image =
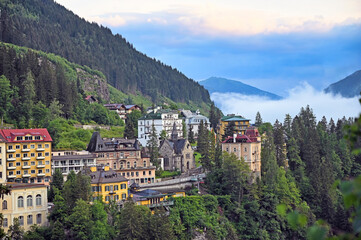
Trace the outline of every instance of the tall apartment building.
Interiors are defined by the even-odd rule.
[[[47,190],[47,186],[43,184],[14,183],[13,183],[7,183],[8,186],[11,186],[11,191],[10,195],[5,195],[3,199],[0,198],[0,211],[3,215],[3,227],[6,233],[10,226],[14,224],[14,218],[18,218],[21,227],[23,227],[25,231],[29,230],[32,225],[46,226],[48,222],[47,217],[48,213]]]
[[[152,132],[152,127],[153,125],[159,138],[161,133],[164,129],[167,135],[167,138],[171,138],[174,123],[176,124],[176,128],[179,136],[181,139],[183,136],[183,132],[182,119],[178,115],[178,111],[164,110],[157,110],[159,111],[149,113],[145,115],[138,119],[138,139],[142,146],[146,146],[150,136]]]
[[[98,132],[94,132],[88,145],[87,151],[96,155],[97,159],[97,164],[111,167],[115,171],[131,181],[141,185],[151,183],[155,181],[155,166],[152,166],[148,157],[142,158],[140,146],[139,142],[135,139],[111,138],[112,139],[102,138]]]
[[[239,159],[243,158],[246,163],[248,164],[250,169],[256,177],[260,177],[261,165],[261,137],[259,133],[257,128],[253,127],[246,128],[245,134],[241,135],[234,134],[234,136],[226,138],[222,143],[222,151],[225,151],[231,154],[235,154]]]
[[[46,129],[1,129],[0,133],[5,140],[6,162],[6,176],[7,182],[39,183],[49,184],[51,177],[51,145],[52,139]]]
[[[6,181],[6,145],[5,140],[0,133],[0,184],[5,183]]]

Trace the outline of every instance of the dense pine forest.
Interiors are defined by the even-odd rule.
[[[135,50],[133,46],[119,35],[113,35],[110,30],[95,23],[88,23],[52,0],[0,0],[0,7],[0,41],[60,55],[70,61],[81,65],[85,65],[103,72],[111,85],[124,92],[136,94],[138,92],[151,98],[152,102],[157,102],[162,95],[176,102],[194,103],[199,104],[203,103],[210,104],[209,92],[194,81],[188,78],[178,71]]]

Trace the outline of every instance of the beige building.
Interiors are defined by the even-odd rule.
[[[7,185],[11,186],[11,195],[5,195],[3,200],[0,197],[0,205],[1,211],[0,211],[3,215],[3,227],[6,233],[12,224],[13,226],[14,218],[18,218],[21,226],[23,227],[25,231],[29,230],[32,225],[36,224],[42,226],[44,226],[48,224],[47,217],[48,212],[47,207],[47,186],[43,184],[14,183],[13,183],[8,183]]]
[[[253,172],[256,177],[260,177],[261,167],[261,137],[259,133],[257,128],[253,127],[246,128],[245,135],[236,135],[235,133],[233,137],[229,137],[224,141],[222,143],[222,151],[225,151],[231,154],[235,154],[239,159],[243,158],[245,162],[249,165],[250,170]]]

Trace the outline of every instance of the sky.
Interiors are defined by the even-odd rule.
[[[237,80],[290,99],[294,91],[309,93],[311,89],[321,97],[326,98],[321,91],[327,86],[361,69],[361,2],[357,0],[272,0],[255,0],[251,1],[241,0],[154,0],[150,1],[140,0],[125,1],[121,0],[55,0],[60,4],[89,21],[98,23],[111,29],[114,34],[119,33],[138,50],[179,70],[189,77],[198,81],[214,76]],[[223,112],[228,112],[229,107],[222,107]],[[306,103],[312,106],[313,102]],[[212,100],[217,99],[212,95]]]

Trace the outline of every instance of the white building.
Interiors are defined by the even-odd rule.
[[[146,146],[150,136],[152,132],[153,123],[158,137],[159,138],[162,131],[165,130],[167,134],[167,138],[171,138],[174,123],[176,124],[176,128],[179,136],[181,139],[183,136],[182,123],[182,119],[179,118],[177,111],[165,110],[160,110],[155,112],[149,113],[145,115],[138,119],[138,139],[140,143],[144,146]]]
[[[72,170],[76,173],[77,173],[85,168],[84,167],[96,166],[96,155],[92,154],[87,151],[58,151],[52,153],[52,171],[54,175],[56,168],[60,169],[64,177],[65,181],[67,176]]]
[[[182,110],[181,112],[184,117],[187,129],[187,135],[189,131],[190,126],[191,127],[194,134],[194,136],[196,139],[198,135],[199,127],[202,120],[204,125],[205,123],[210,131],[210,122],[208,118],[200,114],[199,110],[198,110],[194,113],[189,110]]]

